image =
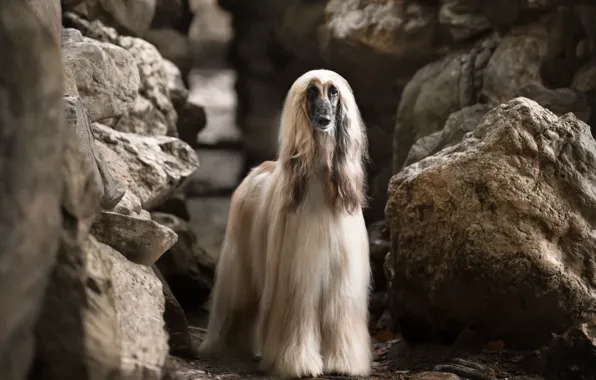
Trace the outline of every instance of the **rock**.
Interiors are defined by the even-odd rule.
[[[112,175],[109,167],[103,158],[95,152],[94,138],[91,131],[91,124],[87,113],[80,98],[76,97],[64,97],[65,109],[65,116],[71,130],[75,132],[74,137],[83,150],[87,160],[91,163],[93,170],[93,174],[94,180],[101,189],[101,204],[104,209],[108,210],[113,209],[122,198],[125,192],[115,180]],[[73,166],[81,163],[79,162],[72,162]]]
[[[189,92],[184,83],[180,70],[170,61],[164,59],[164,65],[166,72],[169,92],[173,104],[178,115],[177,126],[178,137],[195,149],[198,144],[197,138],[199,132],[203,130],[206,125],[206,115],[204,107],[189,99]]]
[[[232,15],[225,11],[226,6],[225,1],[211,0],[193,0],[192,5],[194,16],[188,33],[192,56],[194,62],[200,62],[202,67],[213,68],[220,68],[228,65],[228,44],[232,37],[233,33],[231,25],[232,23]],[[252,8],[253,3],[246,3],[237,5],[243,8]],[[272,5],[271,8],[275,7],[275,1]]]
[[[461,378],[460,377],[454,374],[445,372],[422,372],[410,377],[407,378],[410,380],[458,380]]]
[[[123,378],[157,380],[161,379],[162,371],[168,352],[168,337],[163,318],[163,314],[165,309],[163,292],[161,283],[151,268],[130,262],[118,252],[106,245],[102,245],[103,253],[112,264],[111,274],[114,290],[119,329],[121,334],[121,370]]]
[[[43,301],[43,297],[55,260],[59,242],[61,221],[60,204],[62,193],[61,167],[63,162],[65,137],[62,102],[61,98],[63,93],[61,61],[59,51],[51,35],[42,25],[31,9],[22,0],[2,0],[0,4],[0,48],[3,57],[0,61],[0,152],[0,233],[2,239],[0,246],[0,326],[0,377],[4,380],[26,379],[34,352],[33,330]]]
[[[387,282],[384,271],[384,264],[386,255],[389,253],[390,248],[389,239],[389,235],[385,221],[383,220],[371,224],[368,228],[369,249],[374,287],[374,291],[385,291],[387,286]]]
[[[176,136],[177,115],[169,96],[167,76],[162,58],[156,47],[139,38],[125,36],[121,36],[112,28],[107,27],[99,21],[88,22],[79,16],[67,11],[63,16],[65,25],[79,29],[83,35],[99,41],[116,45],[125,49],[133,56],[140,78],[139,94],[151,103],[150,110],[146,109],[148,103],[141,104],[134,115],[129,116],[131,120],[142,119],[138,123],[145,126],[151,126],[156,116],[156,112],[162,114],[159,118],[166,126],[168,136]],[[135,130],[148,131],[152,135],[159,135],[163,131],[160,123],[154,131],[147,127],[143,128],[117,123],[117,119],[104,122],[121,131],[130,131]]]
[[[547,27],[541,23],[533,23],[514,28],[504,37],[492,55],[485,68],[483,78],[482,95],[491,106],[496,106],[512,99],[519,88],[529,83],[542,84],[541,73],[541,66],[547,55],[549,34]]]
[[[451,114],[448,118],[443,129],[421,138],[412,146],[404,163],[404,167],[410,165],[436,153],[443,149],[454,145],[460,142],[465,134],[476,129],[482,119],[491,107],[485,104],[477,104],[464,108]]]
[[[196,349],[193,345],[188,328],[188,323],[184,311],[181,307],[158,268],[154,266],[151,266],[154,272],[161,282],[165,301],[164,318],[169,337],[168,342],[170,354],[182,357],[191,358],[196,357],[197,353]]]
[[[576,90],[584,93],[596,89],[596,60],[592,60],[586,64],[579,70],[576,73],[572,81],[571,87]]]
[[[213,285],[215,262],[198,244],[196,237],[186,222],[172,215],[154,212],[152,216],[155,221],[175,231],[178,236],[178,242],[156,262],[156,266],[161,272],[168,283],[177,299],[185,310],[198,309],[207,298]]]
[[[192,61],[189,43],[187,36],[174,29],[164,28],[159,29],[151,29],[146,32],[144,36],[144,39],[156,47],[164,59],[171,61],[178,67],[182,74],[183,79],[186,84],[188,75],[192,67]]]
[[[156,8],[156,0],[141,0],[137,1],[115,0],[85,0],[80,4],[68,9],[73,10],[89,20],[99,20],[118,29],[134,35],[142,35],[150,26],[154,16]]]
[[[92,233],[99,241],[110,246],[121,253],[130,261],[141,265],[150,266],[177,241],[177,236],[175,232],[168,228],[150,219],[106,211],[102,211],[101,215],[92,227]]]
[[[64,96],[77,97],[79,97],[79,94],[73,74],[67,66],[63,66],[63,76],[64,84],[63,82],[64,92]]]
[[[393,142],[393,173],[399,171],[402,167],[413,144],[419,139],[441,130],[450,114],[468,106],[476,103],[483,81],[482,73],[485,67],[498,43],[498,38],[495,34],[466,51],[453,53],[438,61],[429,64],[420,69],[412,78],[404,88],[397,113]]]
[[[125,50],[117,46],[82,37],[77,32],[68,32],[63,35],[63,43],[62,52],[64,65],[68,67],[74,78],[79,93],[92,121],[121,116],[133,106],[138,95],[139,83],[139,74],[132,56]]]
[[[385,262],[390,284],[390,305],[395,322],[403,318],[430,324],[435,330],[455,333],[467,327],[490,338],[501,337],[510,347],[539,344],[549,338],[551,332],[558,333],[596,313],[596,300],[593,295],[596,281],[591,274],[595,263],[592,255],[596,242],[591,233],[592,212],[596,212],[595,180],[592,174],[596,168],[596,145],[587,126],[570,114],[558,117],[527,98],[516,98],[488,112],[474,132],[465,136],[462,142],[405,168],[391,179],[386,215],[391,237],[391,253]]]
[[[60,0],[25,0],[25,1],[33,12],[48,29],[56,41],[56,46],[61,46],[61,32],[62,28],[61,21],[61,13],[62,9]]]
[[[435,43],[435,34],[437,7],[433,5],[427,5],[421,1],[415,1],[405,4],[391,1],[345,0],[332,0],[327,3],[325,10],[326,23],[322,26],[320,37],[321,51],[324,59],[330,65],[355,72],[365,69],[371,71],[366,80],[387,75],[391,71],[398,71],[404,68],[415,69],[437,57],[439,50]]]
[[[117,119],[113,119],[104,123],[114,129],[121,132],[133,133],[146,136],[164,136],[168,134],[168,127],[167,122],[162,113],[154,107],[153,103],[143,96],[139,96],[136,101],[134,107]]]
[[[565,333],[554,337],[548,345],[546,355],[546,365],[544,373],[547,380],[580,380],[594,378],[596,375],[596,317],[568,329]]]
[[[526,1],[512,0],[476,0],[476,3],[479,7],[483,15],[495,26],[502,29],[514,24],[517,21],[525,14],[530,13],[527,11],[547,11],[552,9],[561,2],[558,0]]]
[[[158,206],[151,209],[151,211],[160,212],[171,214],[185,221],[190,221],[190,216],[189,211],[187,205],[187,197],[185,193],[185,186],[181,186],[170,196],[162,203]]]
[[[124,185],[140,199],[143,208],[150,209],[160,204],[189,176],[197,169],[199,164],[196,153],[188,145],[177,138],[162,136],[141,136],[136,134],[119,132],[95,122],[92,126],[96,139],[96,147],[108,163],[118,182]]]
[[[115,291],[111,275],[112,265],[101,245],[91,235],[77,236],[77,230],[66,227],[59,256],[45,300],[44,308],[37,327],[37,356],[32,378],[52,380],[65,380],[108,379],[121,378],[121,338],[115,301]]]
[[[464,41],[475,37],[491,29],[491,25],[487,19],[479,10],[477,5],[474,0],[446,0],[441,2],[439,13],[439,25],[447,30],[454,41]]]
[[[543,107],[548,109],[557,115],[561,116],[569,112],[573,112],[577,118],[585,122],[589,121],[591,114],[591,110],[586,96],[580,92],[570,88],[548,89],[541,85],[534,83],[529,83],[519,88],[515,93],[515,97],[522,96],[534,100]]]

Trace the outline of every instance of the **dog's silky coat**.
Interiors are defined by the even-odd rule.
[[[200,350],[205,353],[222,354],[229,351],[262,356],[261,366],[269,372],[284,378],[320,375],[324,373],[340,373],[352,375],[368,375],[371,367],[370,339],[367,327],[370,274],[368,239],[362,212],[366,201],[364,161],[367,157],[365,129],[353,94],[347,81],[337,73],[326,70],[314,70],[304,74],[296,80],[288,92],[282,113],[280,131],[280,149],[277,161],[268,161],[253,169],[234,192],[224,241],[218,264],[208,329]]]

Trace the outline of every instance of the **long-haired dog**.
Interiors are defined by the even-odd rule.
[[[234,192],[224,241],[218,264],[207,334],[200,348],[203,353],[220,354],[227,351],[261,355],[263,369],[282,378],[316,376],[326,373],[339,373],[358,376],[370,374],[371,360],[370,338],[367,327],[370,274],[368,238],[362,212],[366,201],[364,161],[367,157],[365,128],[351,88],[345,79],[333,71],[314,70],[304,74],[295,81],[287,95],[281,117],[280,149],[277,161],[268,161],[253,169]]]

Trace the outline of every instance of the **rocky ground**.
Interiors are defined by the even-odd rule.
[[[137,0],[2,0],[0,8],[0,132],[0,370],[0,380],[203,379],[268,379],[256,363],[205,359],[196,350],[204,334],[215,267],[226,224],[231,194],[249,167],[275,156],[279,116],[285,92],[296,77],[309,69],[324,67],[338,71],[350,81],[366,122],[372,160],[368,172],[370,207],[366,209],[374,283],[369,309],[375,361],[371,379],[452,380],[587,380],[596,378],[596,164],[596,6],[588,1],[422,0]]]

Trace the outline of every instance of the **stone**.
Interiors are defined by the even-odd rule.
[[[511,29],[504,37],[490,58],[483,73],[482,95],[490,106],[496,106],[512,99],[519,88],[529,83],[542,84],[541,73],[541,67],[547,56],[549,35],[547,27],[542,23],[530,23]]]
[[[172,215],[157,212],[153,212],[152,216],[155,221],[172,230],[178,235],[178,241],[156,262],[156,266],[165,278],[177,300],[185,310],[196,310],[206,301],[213,285],[215,265],[215,260],[199,246],[195,235],[185,221]]]
[[[458,380],[461,378],[460,377],[454,374],[445,372],[420,372],[408,378],[410,380]]]
[[[132,55],[135,63],[131,67],[136,67],[139,73],[140,83],[138,89],[138,93],[152,104],[149,111],[145,108],[148,104],[141,104],[135,113],[129,119],[136,120],[140,118],[142,125],[151,126],[157,111],[161,114],[160,120],[166,125],[168,136],[176,136],[177,114],[171,101],[168,89],[168,80],[164,65],[163,59],[156,47],[140,38],[119,35],[117,31],[112,28],[106,26],[98,20],[90,22],[71,12],[67,12],[63,15],[65,25],[78,29],[85,36],[106,43],[112,44],[125,49]],[[120,124],[117,128],[122,131],[130,131],[135,128]],[[110,120],[103,123],[112,126],[117,125],[117,120]],[[161,129],[156,127],[156,131],[150,135],[161,134]]]
[[[193,148],[197,148],[198,144],[198,133],[202,131],[207,123],[205,108],[194,100],[189,98],[189,91],[186,87],[181,72],[175,64],[164,58],[164,65],[166,72],[168,87],[171,100],[178,115],[177,126],[177,130],[179,138],[188,144]]]
[[[60,0],[25,0],[25,1],[33,12],[47,28],[54,38],[56,42],[56,46],[61,46],[61,34],[62,26],[61,13],[62,9]]]
[[[70,97],[79,97],[79,93],[77,88],[76,86],[76,82],[72,73],[68,67],[63,65],[64,95],[65,97],[69,96]]]
[[[533,83],[528,83],[518,89],[515,93],[514,97],[522,96],[534,100],[543,107],[548,109],[557,115],[561,116],[571,111],[579,119],[587,123],[591,115],[591,109],[586,96],[582,93],[573,89],[569,88],[548,89],[539,84]]]
[[[164,318],[169,337],[168,341],[169,349],[169,353],[180,357],[191,358],[196,357],[197,352],[192,342],[190,333],[188,327],[188,322],[185,314],[162,274],[157,267],[153,264],[152,269],[160,281],[162,285],[165,303]]]
[[[171,27],[183,34],[187,35],[194,16],[193,12],[191,9],[191,0],[156,0],[155,14],[151,24],[151,29],[160,28],[164,28]]]
[[[93,224],[91,232],[99,241],[110,246],[119,252],[132,262],[143,265],[148,266],[152,265],[155,261],[175,243],[178,237],[174,231],[150,219],[129,215],[125,215],[113,212],[106,211],[102,211],[97,221]]]
[[[36,363],[32,372],[32,378],[55,380],[81,380],[121,378],[121,339],[115,300],[115,290],[111,275],[112,265],[101,245],[93,237],[86,234],[78,237],[76,229],[65,229],[57,262],[45,300],[43,311],[38,323],[36,336],[38,341]]]
[[[142,35],[150,26],[154,16],[156,8],[156,0],[137,0],[133,1],[119,0],[86,0],[70,9],[82,15],[87,19],[92,20],[100,20],[123,31],[137,35]]]
[[[483,72],[500,39],[496,35],[492,35],[466,51],[453,53],[420,69],[416,73],[404,88],[397,112],[393,142],[393,174],[401,169],[413,144],[418,140],[433,133],[442,130],[450,114],[470,105],[476,104],[483,82]]]
[[[0,333],[0,377],[4,380],[18,380],[26,378],[34,355],[34,327],[42,307],[44,292],[50,278],[59,245],[61,222],[60,204],[62,195],[61,171],[64,157],[65,134],[62,99],[63,90],[61,61],[58,47],[47,30],[26,3],[20,0],[2,0],[0,4],[0,48],[3,57],[0,61],[0,175],[0,235],[2,239],[0,246]]]
[[[163,115],[153,104],[153,103],[142,95],[137,98],[133,107],[126,113],[118,118],[103,122],[114,129],[121,132],[133,133],[146,136],[164,136],[168,134],[168,127],[167,122]]]
[[[344,0],[329,0],[324,12],[326,22],[321,28],[319,40],[323,57],[328,64],[355,72],[365,69],[371,71],[366,80],[376,76],[386,76],[390,70],[398,71],[403,68],[420,66],[437,57],[439,50],[435,43],[436,14],[438,10],[436,5],[427,5],[421,1],[415,1],[404,4],[392,1]]]
[[[549,339],[551,333],[558,333],[596,313],[594,268],[596,264],[592,253],[596,246],[591,213],[596,212],[595,176],[596,162],[596,143],[590,133],[589,127],[570,113],[559,118],[530,99],[519,97],[489,111],[477,128],[463,138],[462,142],[406,167],[391,179],[385,217],[391,234],[391,252],[385,264],[389,279],[391,313],[395,322],[405,319],[426,323],[439,332],[456,333],[467,327],[491,339],[498,337],[512,347],[535,346]]]
[[[443,129],[421,138],[412,146],[405,161],[403,166],[405,167],[419,161],[440,151],[445,148],[452,146],[460,142],[465,134],[476,129],[480,122],[487,112],[492,108],[488,105],[479,103],[472,106],[469,106],[451,114],[448,118]]]
[[[87,38],[77,39],[68,34],[64,34],[62,52],[64,65],[68,67],[75,80],[79,94],[92,121],[96,121],[120,116],[133,107],[138,94],[140,80],[138,71],[134,62],[134,58],[126,50],[112,44],[100,42]],[[76,32],[71,34],[76,36]]]
[[[169,351],[168,336],[163,318],[165,303],[161,283],[151,268],[131,262],[118,252],[106,245],[102,245],[105,254],[112,264],[111,274],[114,290],[118,324],[121,340],[121,366],[122,378],[129,379],[137,379],[158,380],[162,379],[162,369]]]
[[[374,287],[374,291],[385,291],[387,286],[387,282],[384,271],[384,264],[386,255],[388,254],[390,250],[389,235],[386,223],[383,219],[382,221],[371,223],[368,227],[369,250]]]
[[[596,318],[593,318],[570,328],[562,334],[555,336],[549,343],[546,349],[546,364],[544,373],[546,380],[580,380],[594,378],[596,375]]]
[[[101,198],[101,204],[104,209],[108,210],[113,209],[122,198],[125,192],[115,180],[112,175],[109,167],[103,158],[95,152],[94,138],[92,134],[90,121],[88,115],[80,98],[76,97],[64,97],[65,109],[65,116],[70,129],[74,131],[73,137],[83,150],[87,160],[91,163],[93,168],[94,180],[100,188],[102,193]],[[81,162],[73,162],[72,165],[77,165]]]
[[[438,20],[440,26],[447,30],[454,41],[463,41],[471,39],[491,29],[490,21],[482,14],[475,3],[475,0],[447,0],[441,2]]]
[[[116,180],[137,196],[140,200],[143,208],[148,209],[155,207],[169,197],[181,183],[197,169],[199,164],[195,151],[182,141],[174,137],[160,136],[143,136],[131,133],[119,132],[95,122],[92,126],[97,150],[109,164]]]
[[[192,67],[192,61],[189,42],[186,35],[174,29],[168,28],[162,28],[158,29],[151,29],[146,32],[144,36],[144,39],[156,47],[164,59],[171,61],[181,71],[184,83],[187,83],[187,77]]]

